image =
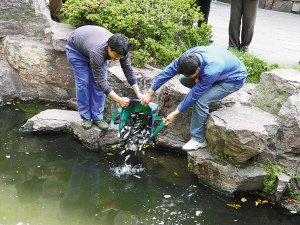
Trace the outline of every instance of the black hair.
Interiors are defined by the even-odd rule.
[[[115,52],[119,55],[124,56],[128,53],[129,49],[129,42],[127,38],[124,34],[118,33],[116,33],[108,39],[108,46],[110,46],[111,50]]]
[[[177,66],[177,70],[178,74],[182,74],[188,76],[192,75],[196,73],[198,68],[200,67],[200,59],[194,54],[184,54],[179,58]]]

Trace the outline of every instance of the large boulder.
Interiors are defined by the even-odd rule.
[[[191,106],[190,108],[176,116],[173,122],[169,126],[164,128],[155,138],[157,145],[163,148],[172,148],[173,150],[180,151],[182,145],[190,139],[190,131],[189,129],[191,120],[192,108]],[[166,84],[161,87],[161,96],[158,100],[158,104],[160,105],[160,109],[158,114],[165,117],[177,108],[179,104],[184,98],[188,93],[190,89],[187,88],[180,84],[178,77],[175,77]]]
[[[216,160],[213,153],[207,148],[199,150],[195,151],[190,151],[188,154],[188,167],[189,171],[197,175],[198,179],[204,184],[216,190],[222,191],[224,193],[231,195],[239,191],[249,191],[260,190],[264,187],[263,182],[269,175],[263,168],[251,166],[241,169],[234,166],[222,160]]]
[[[108,145],[119,143],[117,132],[117,130],[110,129],[106,131],[101,131],[98,127],[94,125],[91,129],[85,130],[81,125],[82,120],[78,112],[69,110],[50,109],[41,112],[29,119],[27,121],[21,128],[22,132],[29,133],[48,133],[67,132],[72,133],[84,144],[90,148],[95,149],[100,149]]]
[[[260,108],[265,111],[273,114],[278,115],[279,112],[282,106],[287,100],[291,96],[298,92],[300,88],[300,71],[293,69],[276,69],[269,72],[265,72],[261,74],[260,82],[253,92],[251,100],[252,105]]]
[[[75,97],[75,93],[74,80],[72,68],[66,57],[64,47],[69,34],[76,28],[72,25],[57,23],[52,21],[48,5],[50,1],[44,0],[35,0],[31,1],[25,0],[16,1],[6,0],[0,2],[0,59],[6,61],[11,67],[15,69],[14,75],[9,79],[6,74],[6,80],[18,80],[19,82],[11,82],[11,89],[4,94],[0,91],[0,102],[12,99],[16,96],[23,100],[33,100],[31,99],[59,102],[65,102]],[[4,72],[0,70],[2,77]]]
[[[27,90],[27,94],[21,97],[24,99],[34,99],[59,102],[65,102],[75,96],[75,87],[73,71],[71,65],[68,61],[65,52],[60,52],[55,50],[52,45],[49,45],[39,41],[28,39],[13,37],[15,38],[7,37],[6,40],[6,57],[7,61],[18,73],[23,87]]]
[[[206,136],[208,143],[211,148],[220,150],[236,160],[240,163],[246,163],[248,160],[261,154],[268,155],[265,153],[276,151],[276,142],[277,132],[279,128],[279,125],[276,120],[276,116],[256,108],[241,106],[243,107],[226,108],[213,112],[209,116],[206,125]],[[267,161],[268,157],[264,157],[264,161]],[[270,158],[274,163],[274,157]]]
[[[0,3],[0,38],[4,37],[8,35],[22,35],[41,38],[44,36],[44,29],[52,26],[54,22],[51,18],[48,6],[46,0],[30,0],[32,1],[24,0],[1,0]]]

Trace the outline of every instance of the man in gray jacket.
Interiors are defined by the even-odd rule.
[[[87,25],[88,26],[83,26],[73,31],[67,41],[66,50],[67,48],[67,57],[72,66],[74,72],[76,89],[77,108],[80,115],[83,120],[82,125],[85,129],[89,129],[92,127],[92,123],[96,124],[101,130],[108,130],[108,124],[103,120],[104,106],[106,94],[121,105],[121,107],[125,108],[129,105],[130,99],[126,97],[121,97],[115,93],[107,83],[107,70],[108,60],[120,60],[120,63],[127,80],[135,92],[138,98],[140,98],[141,94],[137,85],[137,81],[130,62],[129,49],[129,42],[125,35],[119,33],[113,34],[101,26]]]

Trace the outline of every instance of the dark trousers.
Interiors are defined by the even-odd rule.
[[[249,46],[252,40],[256,18],[259,0],[231,0],[231,10],[229,26],[229,47],[232,47],[240,49],[240,48],[245,46]],[[242,24],[242,32],[241,29],[241,22]],[[241,35],[241,40],[240,38]]]
[[[200,6],[200,10],[204,15],[204,21],[200,21],[198,21],[198,26],[202,26],[200,25],[204,22],[207,24],[208,20],[209,13],[210,11],[210,7],[212,0],[196,0],[195,2],[197,6]]]

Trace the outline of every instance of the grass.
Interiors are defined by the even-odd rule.
[[[248,76],[246,82],[249,83],[259,83],[260,79],[260,76],[262,72],[270,71],[274,69],[295,69],[300,71],[300,63],[299,65],[289,66],[281,66],[277,64],[269,64],[265,61],[260,59],[253,55],[248,53],[243,53],[238,50],[234,48],[229,48],[229,51],[233,53],[235,55],[243,62],[246,67],[248,74]]]

